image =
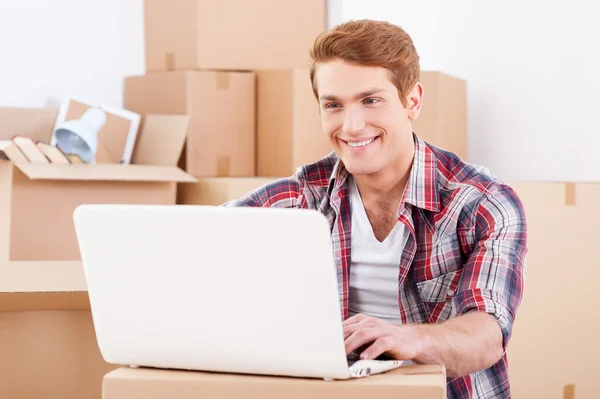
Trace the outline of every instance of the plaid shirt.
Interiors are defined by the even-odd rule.
[[[438,323],[472,311],[487,312],[495,318],[501,328],[505,352],[501,360],[488,369],[465,376],[448,380],[447,397],[454,399],[478,398],[482,399],[511,398],[506,350],[511,335],[514,318],[522,298],[525,268],[524,259],[527,251],[525,215],[520,200],[512,189],[501,182],[487,169],[465,163],[455,155],[424,142],[415,134],[416,151],[408,183],[397,219],[406,225],[410,233],[402,253],[399,268],[399,301],[400,315],[403,323]],[[295,176],[275,181],[248,194],[238,200],[229,202],[226,206],[247,206],[315,209],[326,215],[330,223],[343,320],[348,317],[349,289],[349,269],[351,262],[351,213],[347,180],[349,173],[334,153],[316,163],[299,168]]]

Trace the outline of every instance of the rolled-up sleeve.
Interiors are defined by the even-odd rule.
[[[496,319],[502,331],[504,348],[506,349],[511,336],[516,313],[522,301],[525,271],[525,259],[527,252],[527,226],[523,205],[515,192],[509,186],[501,185],[488,193],[479,204],[472,223],[470,234],[473,239],[473,247],[465,265],[453,301],[458,314],[479,311],[488,313]]]

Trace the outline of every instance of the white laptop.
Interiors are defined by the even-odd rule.
[[[115,364],[161,368],[336,379],[366,376],[399,367],[403,362],[391,360],[348,360],[345,351],[337,280],[328,221],[317,211],[302,210],[197,206],[109,205],[82,205],[75,210],[74,221],[87,283],[94,325],[100,350],[106,362]]]

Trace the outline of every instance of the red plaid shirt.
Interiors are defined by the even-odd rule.
[[[406,225],[410,234],[403,250],[399,267],[399,301],[400,315],[403,323],[438,323],[472,311],[487,312],[495,318],[501,327],[504,349],[509,342],[515,315],[522,299],[524,276],[524,259],[527,251],[525,215],[520,200],[512,189],[500,181],[485,168],[465,163],[455,155],[424,142],[415,134],[416,151],[409,180],[397,219]],[[338,279],[338,288],[344,319],[348,317],[349,289],[349,269],[351,262],[351,212],[347,179],[349,173],[334,153],[316,163],[301,167],[295,176],[279,180],[258,189],[226,205],[315,209],[327,216],[330,226]],[[483,399],[510,398],[506,349],[503,358],[490,368],[460,378],[448,379],[448,398],[456,399],[477,398]]]

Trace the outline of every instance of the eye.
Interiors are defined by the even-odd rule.
[[[333,103],[329,103],[325,105],[326,110],[327,109],[331,109],[338,108],[341,106],[339,103],[335,103],[331,102]]]
[[[367,98],[363,100],[363,104],[370,105],[376,104],[376,103],[380,102],[380,99],[376,98]]]

